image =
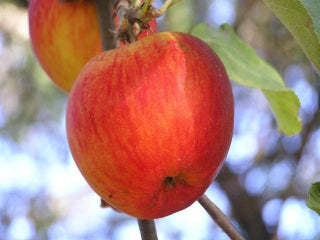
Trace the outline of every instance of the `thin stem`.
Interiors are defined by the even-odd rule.
[[[208,213],[221,229],[233,240],[245,240],[233,225],[220,209],[205,195],[202,195],[198,200],[198,201]]]
[[[154,220],[146,220],[138,219],[138,222],[141,235],[142,240],[158,240],[157,235]]]
[[[166,0],[165,2],[160,9],[161,15],[163,15],[167,10],[169,8],[175,4],[181,1],[182,0]]]
[[[142,0],[131,0],[131,3],[134,8],[136,8],[140,5],[141,5]]]
[[[102,44],[102,48],[104,51],[116,48],[117,46],[117,42],[115,36],[115,23],[113,17],[113,5],[112,0],[95,0],[95,2],[99,24],[99,28],[101,37]]]
[[[150,5],[152,4],[153,0],[146,0],[144,3],[144,4],[141,10],[140,17],[143,17],[146,13]]]

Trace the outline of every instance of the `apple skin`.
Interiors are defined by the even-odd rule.
[[[190,35],[181,33],[158,33],[117,49],[104,52],[89,61],[81,71],[69,95],[66,116],[66,126],[69,146],[75,161],[82,174],[94,191],[112,207],[135,217],[143,219],[153,219],[163,217],[188,207],[204,193],[218,172],[228,151],[233,134],[234,104],[231,86],[224,67],[216,54],[201,40]]]
[[[78,74],[85,63],[102,51],[102,48],[98,23],[95,6],[92,1],[83,1],[78,3],[68,2],[60,3],[59,0],[30,0],[28,9],[29,17],[29,29],[32,46],[35,53],[42,67],[57,86],[63,90],[69,92]],[[157,24],[155,19],[150,23],[151,29],[142,33],[139,37],[140,39],[157,31]]]

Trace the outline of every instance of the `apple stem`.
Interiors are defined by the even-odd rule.
[[[183,0],[166,0],[165,2],[160,9],[160,14],[163,15],[167,10],[169,8],[175,4]]]
[[[233,240],[245,240],[243,237],[237,230],[227,217],[218,207],[218,206],[213,203],[206,195],[203,195],[197,200],[208,213],[220,228]]]
[[[131,5],[135,8],[137,8],[140,4],[141,6],[142,0],[131,0]]]
[[[95,0],[95,2],[97,13],[102,44],[102,48],[104,51],[117,48],[117,41],[115,35],[115,23],[113,17],[113,5],[112,0]]]
[[[144,4],[141,10],[141,16],[144,16],[146,13],[151,4],[152,4],[153,0],[145,0]]]
[[[138,219],[137,218],[142,240],[157,240],[157,234],[154,220],[148,220]]]

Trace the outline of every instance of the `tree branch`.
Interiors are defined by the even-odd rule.
[[[117,43],[115,35],[115,23],[113,17],[113,1],[111,0],[95,0],[95,2],[99,24],[100,34],[101,35],[102,47],[104,51],[112,49],[117,48]]]
[[[202,195],[198,200],[198,201],[213,219],[222,230],[233,240],[245,240],[232,224],[220,209],[205,195]]]
[[[138,219],[138,222],[141,235],[142,240],[158,240],[157,235],[154,220],[146,220]]]

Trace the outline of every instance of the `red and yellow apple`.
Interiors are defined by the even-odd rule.
[[[89,60],[98,54],[102,51],[99,29],[95,6],[93,1],[65,2],[63,3],[58,0],[29,0],[29,27],[31,42],[35,53],[40,63],[49,76],[57,86],[66,91],[69,92],[75,80],[81,69],[85,64]],[[153,31],[157,31],[156,19],[150,23],[151,29],[141,34],[140,38],[151,35]]]
[[[231,86],[224,67],[218,57],[204,42],[190,35],[181,33],[159,33],[114,50],[103,52],[88,62],[81,71],[70,93],[67,106],[66,123],[68,142],[76,164],[91,187],[112,207],[137,218],[150,219],[163,217],[188,207],[204,193],[218,172],[228,151],[233,131],[234,106]]]

